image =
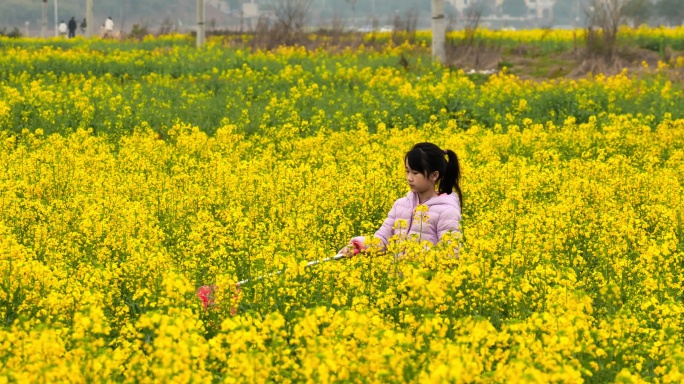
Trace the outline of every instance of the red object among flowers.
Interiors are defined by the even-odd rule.
[[[214,294],[217,288],[215,284],[207,285],[202,286],[197,290],[197,294],[198,298],[202,300],[202,303],[205,310],[210,307],[216,306],[214,299]],[[239,292],[241,291],[238,285],[236,295],[235,293],[234,298],[237,302]],[[235,315],[237,312],[237,307],[233,307],[231,310],[231,315]]]

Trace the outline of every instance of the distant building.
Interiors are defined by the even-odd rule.
[[[551,19],[553,16],[553,7],[556,1],[557,0],[525,0],[528,8],[528,18],[547,19]],[[446,0],[446,2],[452,6],[462,15],[465,10],[483,0]],[[502,8],[503,0],[494,0],[495,8],[492,13],[496,16],[508,16],[502,14],[501,10]]]
[[[553,18],[553,8],[556,0],[526,0],[528,8],[529,16],[534,17],[541,19],[549,19]]]
[[[218,9],[219,10],[224,13],[228,13],[230,12],[230,8],[228,2],[223,0],[207,0],[206,4],[213,7]]]
[[[477,0],[446,0],[446,2],[454,7],[459,13],[461,16],[465,10],[477,2]]]

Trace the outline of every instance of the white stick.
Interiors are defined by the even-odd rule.
[[[236,284],[238,287],[242,285],[251,281],[258,281],[263,279],[267,277],[278,275],[286,271],[287,269],[282,270],[266,274],[267,275],[262,275],[252,279],[247,279],[240,281]],[[347,256],[343,254],[338,254],[332,257],[326,258],[320,260],[314,260],[307,263],[305,267],[316,265],[325,262],[338,260]]]

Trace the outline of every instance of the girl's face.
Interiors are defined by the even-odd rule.
[[[407,161],[405,164],[407,182],[412,192],[420,194],[430,191],[434,191],[435,187],[435,184],[439,174],[437,171],[433,172],[427,176],[420,172],[411,169]]]

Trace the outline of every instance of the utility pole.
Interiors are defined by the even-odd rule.
[[[358,0],[345,0],[351,5],[352,13],[352,26],[355,27],[356,27],[356,22],[355,5]]]
[[[445,0],[432,0],[432,53],[433,59],[443,64],[444,64],[446,58],[445,51],[445,39],[446,35],[445,22]]]
[[[58,0],[54,0],[54,18],[55,32],[55,36],[59,36],[58,25],[59,27],[58,14]]]
[[[121,33],[123,33],[124,27],[123,5],[123,0],[120,0],[119,3],[119,12],[120,10],[119,19]]]
[[[93,0],[86,0],[86,37],[91,38],[93,35],[94,20],[93,11]]]
[[[44,38],[46,34],[47,28],[47,0],[43,0],[42,5],[41,29],[41,37]]]
[[[197,48],[201,48],[204,44],[205,36],[205,0],[197,0]]]

